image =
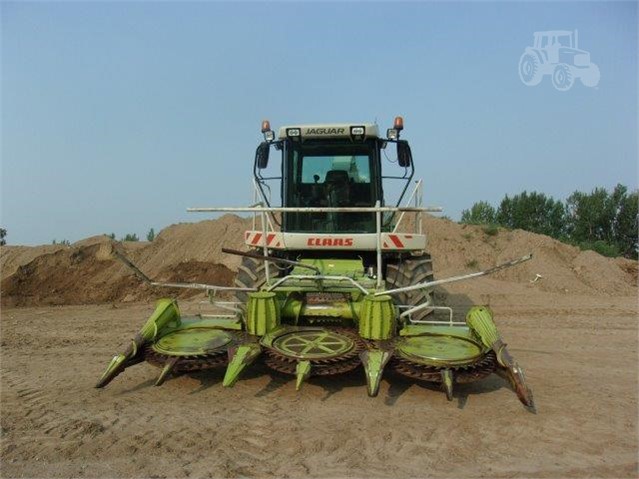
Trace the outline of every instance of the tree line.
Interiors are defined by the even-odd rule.
[[[511,229],[521,229],[550,236],[564,242],[576,245],[583,249],[591,249],[607,256],[624,256],[637,259],[639,223],[638,225],[639,191],[629,191],[626,186],[619,184],[611,192],[604,188],[596,188],[589,193],[576,191],[564,201],[557,200],[542,193],[525,191],[513,196],[506,195],[496,208],[485,201],[476,202],[471,208],[462,211],[461,223],[495,225]]]

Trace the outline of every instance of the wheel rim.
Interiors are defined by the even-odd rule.
[[[567,66],[561,65],[556,68],[553,73],[553,84],[557,90],[564,91],[570,89],[572,85],[573,79],[571,74]]]
[[[521,65],[521,73],[524,80],[529,81],[533,78],[535,71],[535,67],[534,63],[530,57],[525,57]]]

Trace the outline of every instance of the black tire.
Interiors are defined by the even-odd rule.
[[[518,69],[520,78],[523,83],[528,86],[534,86],[540,83],[543,77],[540,66],[539,58],[534,53],[526,53],[521,56]]]
[[[430,254],[423,254],[422,256],[410,257],[405,258],[400,262],[387,264],[386,271],[386,285],[388,289],[394,289],[413,285],[434,280],[432,261]],[[409,292],[393,295],[396,304],[409,305],[414,306],[425,303],[433,305],[433,291],[415,290]],[[412,314],[412,320],[421,320],[433,312],[427,308]]]
[[[552,76],[552,81],[553,85],[557,90],[562,91],[566,91],[571,89],[574,83],[575,79],[572,70],[570,66],[566,64],[560,64],[555,67]]]
[[[242,261],[238,269],[234,282],[236,287],[247,288],[255,288],[259,289],[266,281],[265,266],[263,260],[247,257],[242,257]],[[242,307],[245,307],[248,301],[248,291],[236,291],[235,296],[236,300],[242,303]],[[263,254],[262,250],[252,250],[251,253]],[[273,265],[269,270],[272,274],[275,268]]]
[[[592,62],[589,67],[584,71],[582,73],[580,79],[583,85],[587,87],[596,87],[600,80],[600,73],[599,69],[597,65]]]

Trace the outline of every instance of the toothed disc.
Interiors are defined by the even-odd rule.
[[[162,367],[170,360],[176,357],[180,358],[174,368],[174,372],[189,372],[226,366],[228,362],[227,350],[236,343],[237,338],[232,332],[211,328],[189,328],[171,332],[161,338],[153,344],[147,347],[145,351],[145,360],[155,366]]]
[[[474,363],[461,366],[447,367],[453,372],[455,383],[469,383],[486,377],[496,370],[497,364],[496,358],[494,352],[490,351]],[[431,366],[412,362],[402,357],[394,357],[389,365],[390,368],[400,374],[415,379],[437,383],[441,383],[442,379],[441,372],[444,368],[435,366]]]
[[[265,363],[273,369],[286,374],[295,374],[298,361],[307,359],[311,364],[311,376],[315,376],[337,374],[349,371],[360,365],[359,353],[364,350],[365,345],[357,333],[344,329],[310,328],[306,330],[298,330],[285,332],[273,340],[272,344],[266,351]]]
[[[228,363],[228,356],[225,351],[211,355],[205,356],[179,357],[179,360],[173,369],[176,372],[192,372],[226,366]],[[164,367],[168,361],[176,357],[161,354],[148,347],[145,352],[145,360],[149,363],[157,367]]]

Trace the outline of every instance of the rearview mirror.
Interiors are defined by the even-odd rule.
[[[412,162],[412,155],[410,147],[407,141],[403,140],[399,140],[397,143],[397,158],[399,166],[403,167],[407,167],[411,166]]]
[[[267,167],[268,163],[270,148],[270,144],[267,142],[261,142],[256,149],[255,160],[258,169],[263,169]]]

